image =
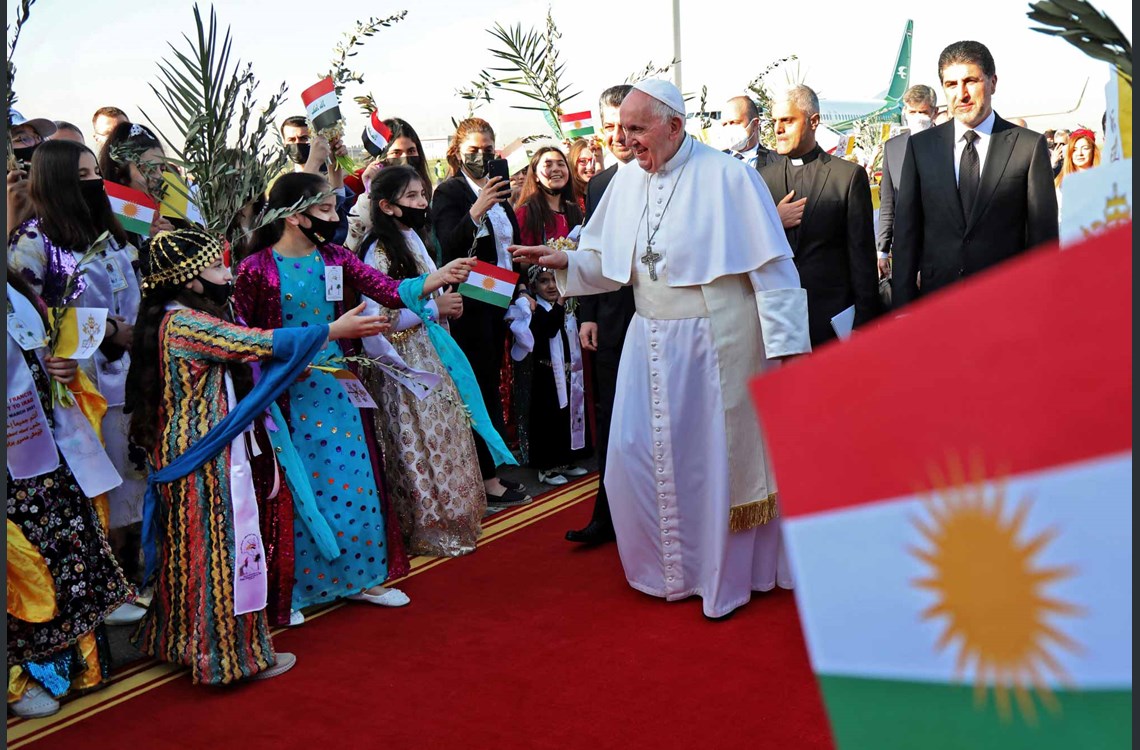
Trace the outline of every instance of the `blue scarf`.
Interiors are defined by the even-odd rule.
[[[318,325],[299,328],[277,329],[273,331],[273,360],[262,367],[262,376],[247,396],[215,426],[175,460],[160,470],[149,474],[144,502],[142,528],[142,540],[145,562],[145,581],[149,582],[158,569],[157,534],[158,484],[178,480],[196,471],[219,454],[281,395],[320,351],[328,335],[328,325]]]
[[[467,358],[449,333],[433,319],[426,310],[427,301],[421,298],[426,276],[403,280],[398,288],[401,299],[406,307],[421,318],[430,340],[456,386],[460,396],[470,412],[475,431],[482,437],[497,465],[518,465],[516,460],[491,422],[477,382]]]

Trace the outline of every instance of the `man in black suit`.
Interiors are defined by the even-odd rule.
[[[570,541],[587,544],[597,544],[614,540],[614,532],[604,482],[609,431],[615,396],[618,365],[626,333],[635,310],[632,286],[625,286],[617,291],[580,298],[578,312],[580,338],[583,349],[595,352],[593,361],[596,438],[600,477],[600,482],[591,520],[583,529],[567,531],[566,538]],[[619,85],[606,89],[600,98],[599,107],[604,143],[617,162],[592,178],[587,186],[585,219],[589,220],[614,175],[633,161],[633,151],[616,141],[620,117],[620,105],[633,86]]]
[[[775,201],[791,193],[807,198],[802,220],[797,226],[784,228],[803,287],[807,291],[810,336],[813,348],[837,337],[830,320],[854,304],[854,326],[860,326],[880,313],[874,243],[873,213],[868,176],[861,167],[825,153],[817,144],[815,134],[820,119],[818,97],[810,87],[800,85],[792,87],[773,103],[777,151],[783,158],[759,170]]]
[[[939,75],[953,120],[909,139],[900,183],[893,244],[893,303],[896,310],[920,296],[918,277],[921,272],[921,294],[925,295],[1040,244],[1058,238],[1057,204],[1050,163],[1043,135],[1013,125],[995,114],[991,102],[997,80],[994,61],[987,47],[975,41],[961,41],[944,48],[939,59]]]
[[[880,206],[876,239],[880,279],[890,277],[890,257],[894,228],[896,195],[898,191],[906,145],[910,137],[933,127],[933,119],[937,112],[937,98],[934,88],[922,84],[917,84],[908,88],[903,97],[903,116],[906,129],[900,134],[884,142],[880,186]]]

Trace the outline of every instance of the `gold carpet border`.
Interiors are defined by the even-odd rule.
[[[27,746],[48,736],[188,674],[187,669],[167,663],[152,660],[141,665],[127,667],[124,674],[113,675],[103,690],[64,703],[59,713],[41,720],[10,719],[7,728],[7,747],[13,750]],[[496,514],[487,519],[483,535],[477,546],[481,547],[551,516],[595,494],[598,488],[597,476],[590,476],[544,495],[530,504],[508,511],[509,515]],[[390,583],[395,584],[457,558],[441,558],[418,556],[410,561],[411,572]],[[344,606],[344,602],[337,602],[306,616],[307,621],[320,617]],[[271,631],[275,635],[288,629],[281,627]]]

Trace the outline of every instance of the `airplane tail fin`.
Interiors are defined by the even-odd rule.
[[[890,84],[884,98],[889,102],[899,102],[909,85],[911,58],[911,46],[913,27],[913,20],[908,20],[905,27]]]

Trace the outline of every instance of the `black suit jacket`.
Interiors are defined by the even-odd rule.
[[[928,294],[1058,236],[1058,210],[1049,157],[1043,136],[996,116],[971,217],[963,217],[955,174],[954,153],[955,128],[953,120],[909,138],[900,182],[893,241],[893,303],[896,309],[922,295]],[[921,293],[917,283],[921,271]]]
[[[813,347],[837,337],[829,321],[834,316],[854,304],[856,326],[863,325],[881,312],[874,241],[873,213],[869,183],[865,170],[859,166],[824,153],[817,158],[821,163],[809,190],[797,241],[792,244],[795,263],[808,298],[809,330]],[[780,158],[761,169],[760,173],[777,203],[789,192],[785,169],[786,157]]]
[[[635,310],[632,287],[626,286],[618,290],[579,298],[578,316],[579,322],[593,322],[598,324],[598,357],[617,360],[624,344],[625,335]],[[585,222],[588,222],[619,166],[614,164],[592,178],[587,186]]]
[[[906,147],[910,134],[903,133],[885,141],[883,149],[882,170],[880,185],[880,205],[876,238],[876,247],[879,252],[891,253],[895,218],[895,207]]]
[[[481,383],[493,376],[501,364],[501,357],[507,329],[504,309],[468,297],[464,302],[464,314],[450,323],[452,334],[467,356]],[[463,257],[467,257],[478,229],[468,214],[477,196],[461,174],[443,181],[433,193],[431,211],[432,219],[444,263]],[[475,241],[475,257],[497,266],[497,253],[494,237],[492,233]],[[513,229],[512,243],[519,243],[519,231],[514,212],[505,200],[502,205]],[[520,270],[515,263],[514,271]]]

